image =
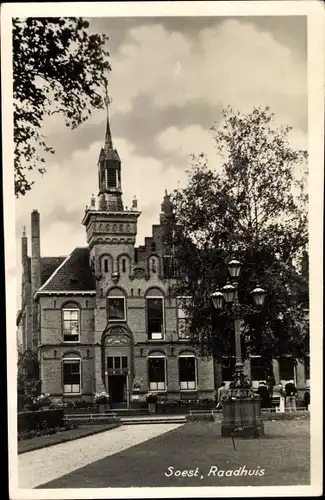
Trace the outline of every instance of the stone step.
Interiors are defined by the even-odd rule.
[[[143,416],[135,417],[137,416],[121,417],[120,422],[125,425],[142,424],[148,423],[152,424],[157,423],[186,423],[186,416],[182,415],[177,416],[173,415],[174,416],[149,416],[145,417]]]

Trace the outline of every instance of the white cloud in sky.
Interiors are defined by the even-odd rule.
[[[306,62],[294,57],[289,48],[282,45],[269,34],[260,32],[251,24],[234,20],[227,20],[210,28],[202,30],[196,40],[191,40],[180,33],[167,31],[162,25],[142,26],[130,29],[128,43],[122,45],[117,53],[112,55],[112,72],[110,78],[111,92],[114,97],[114,104],[120,111],[129,112],[136,98],[142,94],[150,95],[157,106],[183,106],[192,101],[201,100],[211,105],[229,104],[239,109],[248,110],[254,105],[268,104],[275,108],[286,107],[283,96],[301,96],[306,95]]]
[[[181,127],[172,122],[167,126],[162,127],[155,137],[147,138],[155,142],[157,154],[138,155],[131,136],[112,137],[122,161],[123,198],[125,206],[130,206],[134,195],[138,198],[139,208],[142,212],[138,227],[138,243],[142,243],[145,236],[150,236],[152,224],[158,223],[160,208],[165,188],[169,191],[186,183],[186,169],[190,163],[190,154],[205,152],[214,163],[216,169],[220,169],[220,164],[214,147],[213,134],[200,123],[200,112],[194,119],[186,116],[189,104],[208,106],[216,110],[215,120],[219,119],[220,108],[230,105],[241,111],[251,111],[253,106],[269,105],[281,122],[295,127],[291,135],[296,148],[306,147],[307,137],[297,126],[297,121],[301,116],[301,109],[293,104],[301,102],[305,107],[306,85],[306,61],[267,33],[262,33],[251,23],[228,19],[207,29],[203,29],[190,37],[178,31],[169,31],[159,24],[143,25],[130,29],[124,41],[111,56],[111,67],[109,93],[113,99],[110,114],[124,113],[125,120],[132,119],[132,111],[137,99],[144,95],[152,106],[151,112],[167,111],[171,108],[177,108],[184,116],[185,125]],[[47,173],[43,177],[37,176],[37,180],[30,193],[16,201],[16,216],[20,223],[25,225],[30,233],[30,214],[33,208],[39,209],[41,220],[41,239],[42,255],[66,255],[76,246],[86,246],[85,228],[81,224],[86,204],[90,204],[90,197],[93,192],[97,193],[97,162],[104,133],[103,111],[93,113],[87,124],[103,124],[103,135],[90,145],[72,151],[66,159],[58,164],[53,156]],[[45,118],[43,131],[51,145],[51,134],[58,136],[75,133],[65,127],[63,118],[58,115]],[[20,238],[22,227],[17,227],[17,269],[20,274]],[[149,110],[143,109],[143,121]]]

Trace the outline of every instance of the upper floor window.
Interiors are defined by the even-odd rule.
[[[63,361],[62,374],[62,380],[63,390],[64,394],[81,394],[81,359],[68,359]]]
[[[126,319],[125,302],[125,297],[120,296],[116,297],[112,296],[107,297],[108,315],[108,320],[113,321],[125,321]]]
[[[159,340],[163,339],[164,323],[164,301],[163,297],[146,297],[147,317],[147,326],[148,338],[152,340]]]
[[[109,265],[108,260],[106,257],[103,262],[104,272],[107,273],[108,273],[109,269]]]
[[[122,273],[125,273],[126,271],[126,260],[124,257],[122,260],[122,267],[121,265],[122,269]]]
[[[80,311],[76,308],[72,309],[68,308],[62,309],[63,331],[63,340],[66,342],[79,342],[80,326]]]
[[[189,322],[188,307],[192,297],[177,297],[177,311],[178,331],[178,335],[180,340],[188,340],[190,337],[189,326]]]

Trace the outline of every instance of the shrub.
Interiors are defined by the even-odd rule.
[[[146,397],[146,402],[149,404],[154,404],[158,403],[158,395],[155,393],[148,393]]]
[[[95,393],[94,398],[94,403],[98,405],[101,404],[108,404],[109,402],[109,394],[105,391],[101,391],[103,392]]]
[[[193,415],[187,415],[186,419],[188,423],[189,422],[206,421],[214,421],[214,415],[212,414],[195,414]]]
[[[63,424],[63,420],[64,414],[63,409],[45,409],[47,410],[30,411],[26,411],[18,413],[18,432],[27,431],[37,431],[41,429],[50,428],[54,428],[59,426]]]

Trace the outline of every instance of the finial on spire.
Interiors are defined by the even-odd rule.
[[[95,194],[92,194],[91,199],[91,207],[94,208],[95,206],[95,200],[96,202],[94,195]]]
[[[136,209],[138,208],[136,195],[134,195],[134,199],[132,201],[132,209]]]
[[[23,226],[23,228],[22,237],[26,237],[26,226]]]
[[[105,92],[104,103],[106,107],[106,117],[107,121],[106,123],[105,144],[105,148],[104,146],[105,151],[109,150],[113,150],[112,136],[111,135],[109,120],[109,106],[112,102],[112,100],[108,95],[107,83],[105,86]]]

